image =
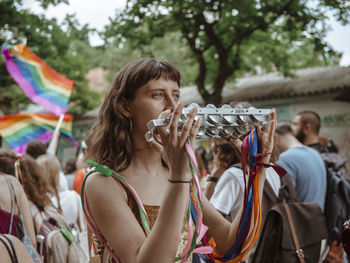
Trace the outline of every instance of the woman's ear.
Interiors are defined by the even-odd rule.
[[[131,118],[132,117],[129,107],[128,101],[124,98],[122,100],[120,110],[121,108],[121,113],[124,117],[129,118]]]

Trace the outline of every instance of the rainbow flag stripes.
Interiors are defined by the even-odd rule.
[[[33,140],[37,139],[45,143],[51,139],[54,130],[57,125],[59,119],[58,115],[42,113],[24,113],[22,114],[15,114],[7,115],[0,117],[0,134],[4,139],[11,147],[14,150],[18,153],[24,153],[26,148],[27,143]],[[72,135],[72,126],[73,116],[69,114],[65,114],[63,121],[61,125],[60,130],[61,135],[68,139],[77,147],[78,145]]]
[[[32,101],[44,107],[44,108],[57,115],[65,113],[71,94],[73,87],[74,81],[56,72],[51,68],[25,45],[21,44],[17,45],[9,45],[5,43],[2,46],[2,52],[5,56],[6,66],[9,73]]]

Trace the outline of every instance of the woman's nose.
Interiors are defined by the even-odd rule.
[[[167,96],[166,105],[165,110],[169,110],[168,109],[172,111],[170,112],[174,111],[175,108],[177,104],[177,100],[176,102],[172,96]]]

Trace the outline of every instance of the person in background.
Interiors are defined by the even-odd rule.
[[[0,172],[4,174],[12,175],[11,181],[13,184],[18,197],[19,203],[26,227],[27,230],[33,245],[36,247],[35,228],[33,225],[32,213],[30,208],[34,203],[40,206],[45,206],[52,203],[46,194],[47,184],[46,180],[42,178],[41,170],[35,160],[28,155],[24,155],[23,157],[19,157],[13,150],[0,149]],[[7,198],[10,198],[7,182],[5,185],[5,177],[1,176],[1,193],[8,193]],[[19,177],[19,182],[15,179],[16,174],[14,168],[17,161],[21,169],[21,174]],[[7,204],[2,204],[2,208],[10,212],[10,199],[2,199]],[[23,191],[24,189],[24,193],[20,193]],[[27,197],[29,201],[28,203]]]
[[[85,158],[87,150],[87,147],[85,141],[82,141],[81,146],[81,153],[79,153],[77,160],[77,171],[76,171],[73,183],[73,185],[72,189],[78,193],[80,195],[83,181],[86,174],[86,162]]]
[[[346,160],[342,156],[338,154],[338,149],[328,134],[320,132],[321,124],[321,120],[320,116],[316,112],[308,110],[299,112],[294,118],[292,125],[292,129],[294,134],[301,143],[310,147],[321,153],[324,161],[327,167],[331,167],[335,169],[338,174],[343,174],[343,172],[348,174],[346,166]],[[343,259],[343,255],[344,254],[341,246],[338,246],[334,240],[331,246],[330,245],[330,250],[326,260],[329,262],[342,262],[342,259],[346,263],[346,259]]]
[[[293,184],[294,185],[300,202],[305,202],[318,203],[323,211],[324,211],[327,184],[326,169],[321,156],[317,151],[307,146],[305,146],[294,136],[290,123],[284,121],[280,121],[277,126],[275,134],[275,146],[280,154],[277,163],[285,169],[291,177]]]
[[[338,150],[333,141],[330,139],[328,134],[320,132],[321,124],[321,120],[320,115],[313,111],[301,111],[295,116],[292,124],[292,128],[294,136],[303,144],[308,146],[316,150],[321,153],[329,152],[333,152],[337,153]]]
[[[55,155],[54,153],[51,153],[47,151],[47,148],[45,144],[39,140],[33,140],[27,144],[26,153],[26,154],[30,155],[33,159],[37,159],[40,155],[47,154],[47,153]],[[68,190],[68,184],[67,180],[62,171],[60,171],[60,175],[59,182],[62,189]]]
[[[207,197],[215,208],[227,219],[232,222],[236,216],[242,203],[244,192],[244,179],[241,164],[241,155],[240,150],[241,144],[241,140],[230,140],[230,141],[219,139],[211,141],[211,148],[214,158],[214,167],[212,173],[207,177],[207,181],[205,193]],[[265,186],[269,184],[277,198],[281,183],[279,176],[274,170],[273,168],[266,168],[266,179]]]
[[[240,152],[229,142],[223,139],[216,139],[210,141],[210,149],[213,154],[213,168],[211,173],[207,178],[204,192],[206,196],[210,201],[213,206],[231,222],[232,222],[239,210],[241,205],[241,198],[243,201],[244,187],[244,181],[243,174],[240,162]]]
[[[69,190],[72,190],[73,186],[73,182],[75,177],[76,170],[76,162],[77,162],[76,158],[71,158],[69,159],[68,159],[65,165],[64,170],[64,174],[67,180]]]
[[[10,186],[7,180],[9,180],[13,187],[15,191],[17,200],[23,217],[25,227],[32,243],[36,248],[36,242],[35,235],[34,226],[29,206],[28,200],[24,191],[23,187],[19,181],[13,176],[9,175],[8,167],[3,166],[2,158],[4,153],[0,151],[0,234],[10,234],[15,236],[21,239],[23,238],[22,228],[16,203],[12,203],[12,200],[14,200],[13,194],[11,192]],[[11,214],[13,208],[13,218],[11,223]]]
[[[324,132],[319,132],[318,136],[321,143],[326,146],[327,150],[327,152],[336,153],[338,153],[338,148],[335,144],[334,142],[330,137],[330,135]]]
[[[67,190],[62,189],[59,184],[59,176],[61,168],[58,159],[52,155],[46,154],[38,157],[37,162],[39,164],[48,180],[49,188],[50,186],[54,194],[50,197],[52,202],[59,210],[63,215],[69,225],[73,225],[77,226],[84,231],[86,228],[84,223],[81,227],[79,219],[84,222],[83,217],[81,205],[80,197],[75,191]]]

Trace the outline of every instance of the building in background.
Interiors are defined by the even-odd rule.
[[[350,160],[350,67],[324,67],[305,69],[296,71],[295,78],[288,78],[284,77],[278,73],[271,73],[266,75],[246,77],[238,79],[233,86],[229,84],[224,88],[223,95],[223,102],[240,101],[248,101],[258,108],[276,108],[278,117],[291,121],[298,112],[305,110],[309,110],[317,112],[320,116],[322,120],[321,132],[327,133],[337,146],[340,154]],[[204,106],[204,102],[200,97],[196,87],[184,87],[181,92],[181,99],[185,105],[194,102]]]

